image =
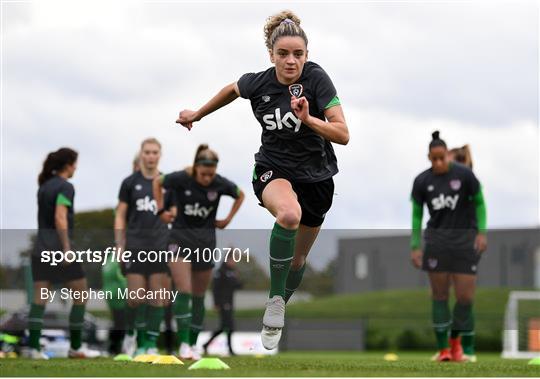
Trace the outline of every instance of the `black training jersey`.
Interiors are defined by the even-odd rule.
[[[452,163],[447,173],[440,175],[433,174],[431,167],[417,176],[414,182],[412,192],[412,199],[421,205],[426,204],[430,215],[425,236],[426,243],[441,244],[466,247],[471,243],[476,233],[477,226],[473,198],[480,190],[480,183],[472,171],[467,167],[458,163]]]
[[[182,246],[199,247],[203,248],[209,245],[215,245],[215,220],[220,199],[222,195],[230,196],[236,199],[239,195],[239,189],[237,185],[224,177],[217,175],[208,187],[204,187],[198,184],[193,177],[184,170],[165,175],[163,179],[163,187],[173,192],[178,211],[171,233],[171,238],[177,243]],[[203,244],[206,246],[197,246]]]
[[[278,169],[297,182],[318,182],[328,179],[338,172],[337,161],[333,148],[330,142],[302,123],[295,115],[290,105],[291,97],[289,86],[279,83],[276,76],[275,67],[262,72],[244,74],[237,82],[241,97],[245,98],[250,100],[254,115],[262,127],[261,146],[255,157],[256,163],[269,168]],[[309,114],[324,121],[324,110],[333,105],[339,104],[336,95],[336,90],[330,78],[320,66],[312,62],[306,62],[301,76],[295,84],[301,84],[302,92],[298,93],[297,97],[305,96],[309,103]],[[296,86],[296,91],[301,87]]]
[[[126,249],[165,249],[167,244],[168,234],[168,227],[157,215],[157,204],[153,196],[152,179],[147,179],[139,170],[123,180],[118,196],[119,200],[128,204],[126,232]],[[170,194],[165,193],[165,209],[169,200]]]
[[[39,187],[37,195],[38,205],[38,241],[37,239],[38,250],[61,250],[62,248],[59,238],[56,231],[55,220],[56,205],[63,205],[67,207],[68,211],[67,217],[68,219],[68,234],[71,239],[74,222],[74,199],[75,191],[73,185],[62,177],[57,176],[53,176]]]

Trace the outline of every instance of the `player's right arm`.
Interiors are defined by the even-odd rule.
[[[181,111],[176,122],[187,128],[189,130],[193,127],[193,123],[200,120],[204,117],[230,103],[239,97],[240,93],[236,81],[226,86],[222,89],[219,92],[197,111],[189,110],[185,110]]]
[[[411,246],[411,261],[413,265],[417,268],[421,268],[422,264],[422,259],[423,253],[421,249],[421,232],[423,213],[423,205],[418,203],[415,199],[411,199],[412,205],[412,223]]]
[[[120,200],[116,208],[115,215],[114,225],[115,239],[115,244],[118,251],[122,251],[125,249],[126,239],[126,223],[128,207],[128,203]]]
[[[421,236],[423,212],[424,196],[423,189],[425,186],[421,183],[421,179],[417,177],[414,182],[411,195],[412,211],[412,216],[411,239],[410,243],[411,253],[410,259],[414,267],[421,269],[423,253],[421,249]]]

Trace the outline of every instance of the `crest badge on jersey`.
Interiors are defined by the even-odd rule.
[[[428,260],[428,264],[429,268],[433,269],[437,267],[438,261],[438,260],[433,258],[429,258]]]
[[[142,185],[140,184],[136,184],[135,186],[135,190],[139,191],[142,190]]]
[[[432,192],[434,190],[434,186],[433,185],[429,185],[427,188],[428,193],[429,192]]]
[[[270,170],[261,175],[260,180],[264,183],[268,181],[272,176],[274,171]]]
[[[215,201],[217,199],[218,195],[219,194],[215,191],[210,191],[207,193],[207,197],[209,201]]]
[[[289,91],[291,95],[297,97],[297,98],[302,96],[303,92],[303,86],[300,84],[293,84],[289,86]]]
[[[270,96],[266,95],[265,95],[263,96],[262,97],[262,101],[266,103],[270,101]]]
[[[450,181],[450,186],[452,190],[457,191],[461,188],[461,181],[459,179],[455,179]]]
[[[185,189],[184,195],[187,196],[191,196],[192,193],[191,190],[187,189],[186,191]]]

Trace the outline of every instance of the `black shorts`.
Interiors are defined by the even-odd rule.
[[[454,249],[431,245],[426,245],[423,256],[422,269],[428,272],[443,272],[469,274],[476,275],[478,270],[478,266],[481,255],[477,253],[474,249]]]
[[[173,255],[178,257],[186,262],[191,263],[191,271],[205,271],[213,269],[215,265],[212,254],[204,253],[204,247],[197,246],[185,246],[172,241],[169,245],[168,250],[173,252]],[[215,247],[207,247],[212,252]],[[180,251],[177,255],[179,244],[181,247]]]
[[[157,252],[166,250],[163,248],[159,249],[149,248],[125,248],[132,252],[131,261],[125,262],[121,265],[123,275],[136,274],[142,275],[148,277],[154,274],[167,273],[169,270],[166,260],[164,259],[161,261],[156,262],[140,261],[137,260],[137,256],[140,251],[146,251],[144,252],[155,251]]]
[[[277,170],[271,169],[256,164],[254,171],[253,179],[252,183],[255,194],[260,202],[260,206],[264,206],[262,199],[262,194],[266,186],[272,181],[279,178],[284,179],[290,182],[294,191],[297,195],[299,204],[300,204],[302,213],[300,224],[311,227],[318,227],[322,224],[326,215],[332,204],[334,191],[334,183],[332,178],[313,183],[300,183],[296,182]]]
[[[53,266],[49,263],[41,262],[41,257],[38,255],[32,255],[31,261],[32,277],[34,282],[39,281],[47,281],[53,283],[64,283],[80,279],[85,278],[85,274],[80,262],[74,262],[67,265],[60,264]]]

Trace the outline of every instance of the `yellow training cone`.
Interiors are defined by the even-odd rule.
[[[147,363],[151,363],[159,357],[159,355],[149,354],[140,354],[133,359],[133,362]]]
[[[152,363],[153,364],[176,364],[183,365],[184,363],[176,357],[172,355],[164,355],[156,358]]]
[[[203,369],[218,370],[230,369],[230,367],[225,363],[218,358],[203,358],[193,364],[189,367],[189,370]]]

